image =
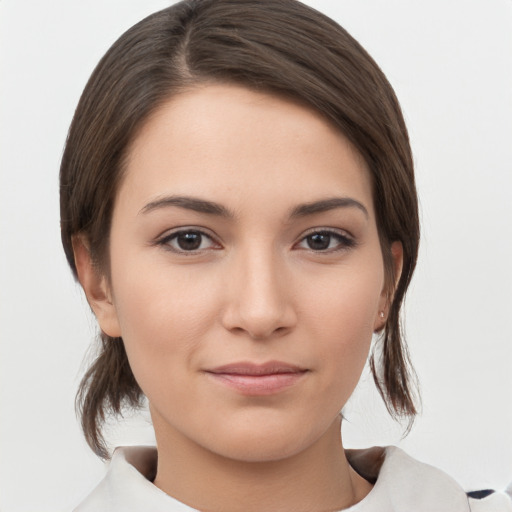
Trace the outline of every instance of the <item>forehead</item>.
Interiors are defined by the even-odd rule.
[[[319,113],[294,101],[275,95],[253,91],[236,85],[206,85],[175,95],[152,115],[139,132],[129,151],[124,179],[118,194],[120,201],[125,196],[140,204],[157,195],[172,194],[215,196],[216,200],[227,203],[237,209],[245,205],[249,197],[256,197],[262,203],[297,203],[332,195],[350,195],[363,202],[371,210],[371,179],[364,160],[343,135]]]

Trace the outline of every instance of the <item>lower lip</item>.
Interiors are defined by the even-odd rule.
[[[216,381],[233,389],[243,394],[251,396],[265,396],[275,394],[285,390],[296,384],[303,379],[307,372],[299,372],[275,374],[263,375],[250,375],[215,373],[207,372],[209,376]]]

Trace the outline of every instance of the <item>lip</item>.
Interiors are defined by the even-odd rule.
[[[285,390],[300,382],[309,370],[295,365],[279,361],[271,361],[261,364],[246,362],[238,362],[220,366],[205,371],[206,374],[215,381],[237,391],[242,394],[252,396],[263,396],[275,394]]]

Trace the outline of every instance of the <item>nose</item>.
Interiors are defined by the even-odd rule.
[[[254,252],[250,254],[241,254],[234,265],[230,269],[230,275],[226,284],[227,302],[223,311],[222,320],[224,327],[232,332],[240,334],[244,333],[253,339],[262,340],[284,335],[293,329],[297,321],[296,311],[292,300],[293,296],[292,286],[282,266],[274,255]]]

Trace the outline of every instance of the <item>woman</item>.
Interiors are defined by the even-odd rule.
[[[416,410],[413,374],[399,326],[399,311],[416,263],[419,229],[412,160],[405,126],[396,98],[384,75],[357,42],[331,20],[293,0],[183,2],[147,18],[124,34],[105,55],[88,83],[73,120],[61,166],[61,211],[63,244],[70,266],[82,285],[102,331],[102,351],[82,382],[79,399],[85,436],[98,455],[108,456],[100,429],[107,414],[148,399],[159,452],[148,448],[116,451],[107,477],[78,510],[346,510],[468,510],[483,506],[512,508],[505,496],[485,492],[468,495],[445,474],[413,460],[397,449],[345,452],[340,436],[341,410],[354,389],[368,355],[373,332],[382,335],[371,363],[375,381],[392,416],[413,420]]]

